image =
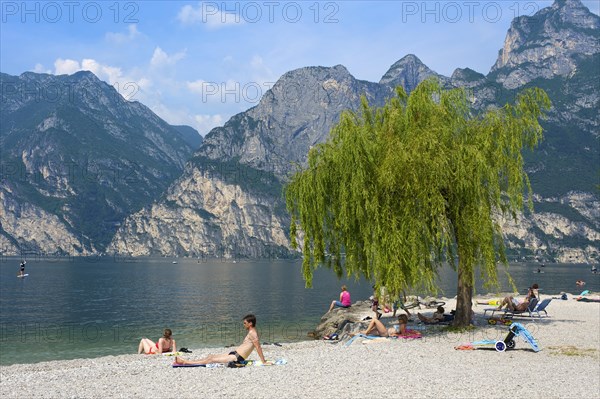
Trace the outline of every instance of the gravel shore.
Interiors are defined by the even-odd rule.
[[[240,369],[216,368],[171,368],[172,357],[129,354],[99,358],[12,365],[0,367],[0,395],[5,398],[257,398],[477,398],[589,398],[598,397],[600,390],[600,303],[577,303],[570,294],[568,300],[553,300],[547,308],[550,317],[534,321],[527,318],[519,319],[539,342],[542,350],[536,354],[518,337],[516,349],[502,353],[491,350],[460,351],[453,348],[459,344],[482,339],[503,339],[507,331],[507,326],[488,326],[483,318],[483,304],[475,307],[478,327],[471,332],[449,333],[436,327],[423,331],[423,339],[413,340],[356,341],[346,348],[343,343],[314,341],[263,347],[267,359],[287,359],[287,365],[266,367],[248,367]],[[185,358],[198,358],[210,353],[222,353],[229,349],[192,349],[194,353]],[[454,300],[450,298],[445,309],[453,309]],[[258,358],[254,352],[250,358]]]

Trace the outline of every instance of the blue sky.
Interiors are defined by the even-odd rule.
[[[224,124],[231,116],[257,104],[260,97],[284,72],[306,66],[331,66],[342,64],[358,79],[378,81],[392,64],[407,54],[415,54],[434,71],[449,76],[457,68],[469,67],[486,75],[494,63],[512,19],[519,15],[531,15],[540,9],[551,5],[552,1],[252,1],[238,2],[204,1],[181,2],[171,1],[59,1],[43,2],[1,1],[0,48],[0,71],[14,75],[29,71],[57,74],[71,74],[79,70],[89,70],[118,89],[125,98],[142,102],[168,122],[193,126],[204,136],[212,127]],[[583,1],[597,15],[600,11],[599,1]]]

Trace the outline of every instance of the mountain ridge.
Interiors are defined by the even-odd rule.
[[[536,213],[520,215],[517,221],[503,220],[509,254],[514,257],[572,262],[576,261],[597,262],[600,250],[600,202],[593,186],[597,179],[586,166],[599,160],[598,144],[599,50],[593,46],[590,54],[576,52],[581,43],[587,43],[598,35],[597,19],[577,0],[559,1],[530,17],[518,17],[512,23],[496,63],[487,75],[468,68],[457,68],[449,78],[436,73],[410,53],[391,65],[378,83],[357,80],[344,66],[299,68],[285,73],[254,107],[235,115],[222,126],[212,129],[185,165],[183,172],[161,195],[123,220],[104,252],[112,254],[247,257],[275,257],[296,256],[289,246],[289,217],[285,211],[281,190],[290,174],[306,161],[306,155],[312,146],[325,140],[343,110],[357,110],[360,106],[360,95],[365,94],[372,106],[379,106],[393,94],[395,84],[399,83],[409,92],[422,80],[432,76],[438,78],[445,88],[462,87],[468,88],[474,111],[479,112],[513,101],[519,90],[536,85],[544,88],[550,95],[554,105],[544,124],[546,139],[533,154],[525,154],[526,168],[534,187]],[[569,19],[576,17],[578,24],[571,24]]]
[[[31,251],[52,254],[58,253],[93,254],[103,250],[111,239],[119,223],[129,214],[153,200],[179,175],[192,151],[180,134],[141,103],[127,101],[111,86],[100,80],[91,72],[81,71],[71,75],[52,75],[27,72],[17,76],[0,74],[1,96],[0,156],[1,160],[0,192],[1,226],[0,247],[4,253]],[[20,249],[15,247],[15,242],[19,243]]]

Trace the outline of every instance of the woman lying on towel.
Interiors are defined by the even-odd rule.
[[[417,335],[420,335],[420,333],[416,331],[410,330],[406,328],[408,321],[408,317],[404,314],[398,316],[399,325],[391,328],[386,328],[384,324],[378,319],[372,319],[367,329],[358,333],[358,334],[371,335],[369,336],[377,335],[383,337],[405,337]],[[349,334],[352,335],[357,335],[355,334]]]

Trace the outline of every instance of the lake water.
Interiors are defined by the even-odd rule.
[[[341,284],[347,285],[354,301],[367,299],[372,293],[371,284],[364,281],[338,280],[330,269],[320,269],[315,272],[312,289],[306,289],[301,274],[301,261],[199,261],[191,259],[178,259],[175,265],[172,259],[123,259],[104,258],[32,259],[27,262],[27,279],[16,278],[20,259],[2,257],[0,264],[0,364],[32,363],[41,361],[101,356],[136,352],[140,338],[145,336],[155,341],[161,336],[164,328],[171,328],[179,347],[210,347],[238,344],[244,336],[240,318],[251,312],[257,315],[262,342],[291,342],[307,339],[307,333],[315,327],[333,299],[338,299]],[[525,293],[528,286],[537,281],[544,294],[556,294],[562,291],[577,293],[583,291],[574,282],[580,278],[586,281],[586,289],[600,292],[600,275],[592,275],[589,265],[548,264],[540,275],[533,273],[538,265],[514,264],[509,270],[521,293]],[[440,271],[440,286],[445,296],[455,296],[457,274],[448,267]],[[510,291],[506,278],[501,276],[502,291]],[[477,293],[486,292],[479,283]]]

